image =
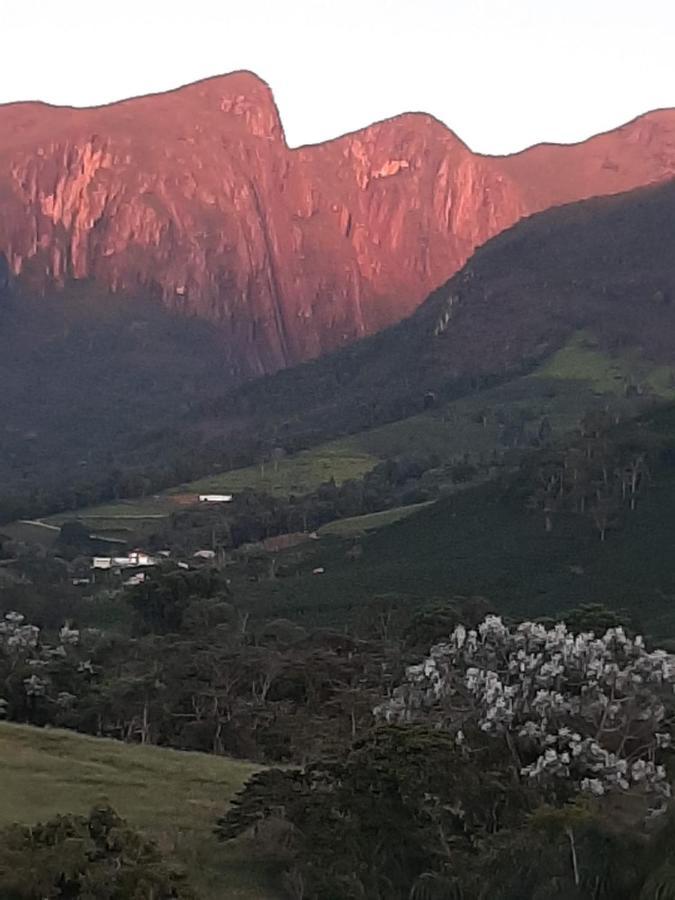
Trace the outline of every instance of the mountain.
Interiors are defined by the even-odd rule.
[[[8,270],[28,292],[53,292],[76,280],[94,284],[99,292],[158,298],[169,309],[206,319],[220,330],[224,357],[234,379],[276,370],[329,351],[408,316],[431,291],[457,271],[476,248],[523,217],[551,206],[597,195],[612,194],[670,178],[675,172],[675,110],[654,111],[616,130],[573,146],[541,145],[507,158],[476,155],[440,122],[427,114],[406,114],[316,146],[289,149],[270,89],[252,73],[238,72],[167,92],[91,109],[57,108],[38,103],[16,103],[0,107],[0,292]]]
[[[323,357],[249,382],[223,394],[227,366],[217,366],[220,333],[208,322],[164,314],[156,304],[99,296],[108,314],[104,329],[90,302],[90,288],[49,300],[50,317],[39,314],[39,300],[14,296],[0,310],[0,357],[6,370],[1,400],[4,428],[0,430],[0,518],[10,519],[93,504],[116,497],[135,496],[264,459],[274,447],[291,453],[335,437],[359,432],[420,413],[430,402],[434,406],[530,372],[565,353],[566,378],[585,378],[589,361],[605,372],[619,390],[641,390],[646,397],[653,376],[667,395],[675,382],[675,254],[675,181],[613,197],[596,198],[548,210],[524,220],[482,246],[460,272],[433,293],[408,319]],[[36,347],[26,337],[33,322],[43,329]],[[593,347],[589,357],[581,342]]]
[[[341,434],[422,411],[427,391],[441,398],[457,396],[535,368],[583,330],[593,335],[598,351],[610,357],[626,357],[628,370],[640,360],[657,367],[671,367],[675,358],[675,181],[612,197],[596,198],[551,209],[526,219],[482,246],[460,272],[438,289],[406,320],[324,358],[245,384],[218,403],[217,410],[226,420],[239,421],[247,414],[259,432],[265,426],[277,432]]]

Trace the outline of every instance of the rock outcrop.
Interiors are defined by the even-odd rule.
[[[675,109],[653,112],[611,132],[572,146],[541,145],[506,158],[476,155],[440,122],[425,114],[406,114],[320,145],[289,149],[269,87],[252,74],[241,72],[200,82],[165,94],[143,97],[93,109],[56,108],[33,102],[0,106],[0,247],[13,277],[39,291],[64,286],[72,279],[88,279],[113,292],[154,295],[171,309],[207,318],[223,328],[225,350],[241,375],[267,372],[316,356],[409,315],[432,289],[459,269],[477,246],[526,215],[562,203],[666,180],[675,175]]]

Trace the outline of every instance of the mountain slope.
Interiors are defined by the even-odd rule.
[[[379,421],[397,419],[422,409],[427,390],[452,396],[532,368],[563,345],[577,331],[590,328],[605,352],[635,352],[656,364],[671,363],[675,355],[675,181],[661,186],[645,188],[612,198],[598,198],[554,209],[528,218],[480,248],[463,270],[437,291],[407,320],[327,357],[245,385],[218,405],[224,418],[242,415],[283,418],[307,429],[358,430]]]
[[[92,279],[101,290],[155,296],[171,309],[198,315],[218,324],[238,377],[267,372],[311,358],[409,315],[432,289],[456,272],[478,246],[524,216],[550,206],[595,195],[614,193],[670,178],[675,171],[675,110],[656,111],[616,130],[570,147],[542,145],[506,158],[475,155],[440,122],[424,114],[406,114],[318,146],[288,149],[270,89],[251,73],[241,72],[197,83],[165,94],[138,98],[95,109],[54,108],[34,102],[0,106],[0,252],[14,276],[40,292],[76,279]]]
[[[461,594],[486,596],[501,613],[521,617],[558,616],[563,609],[586,603],[600,603],[630,616],[639,630],[661,640],[671,638],[675,624],[675,571],[672,564],[672,536],[675,525],[675,406],[670,403],[622,427],[624,439],[652,447],[649,484],[644,486],[635,512],[618,511],[606,540],[602,543],[590,517],[563,511],[556,514],[553,532],[545,531],[539,511],[531,508],[526,499],[535,484],[508,476],[502,483],[488,483],[454,494],[374,532],[357,536],[361,550],[357,559],[347,553],[355,538],[349,533],[310,545],[298,577],[291,581],[268,582],[260,602],[264,609],[274,609],[275,614],[318,623],[340,625],[378,597],[412,608],[436,599]],[[326,571],[318,592],[313,571],[318,566]]]
[[[25,394],[27,352],[19,351],[4,392],[5,430],[0,432],[0,497],[13,493],[17,501],[0,503],[0,513],[6,520],[96,504],[114,498],[149,493],[208,474],[260,461],[276,446],[290,452],[418,413],[425,407],[531,371],[584,329],[593,337],[602,356],[621,355],[624,388],[661,368],[667,381],[675,352],[675,267],[672,244],[675,233],[675,181],[615,197],[595,199],[550,210],[525,220],[479,249],[467,266],[436,292],[407,320],[325,357],[246,384],[215,399],[220,373],[209,364],[217,352],[218,332],[182,332],[175,319],[170,330],[175,361],[161,349],[163,332],[148,324],[150,342],[122,310],[115,344],[93,327],[93,339],[74,327],[70,368],[55,368],[49,353],[49,333],[43,336],[42,350],[30,364],[30,379],[38,379],[46,402],[38,437],[30,431],[31,401]],[[188,373],[198,360],[201,374],[191,386]],[[116,370],[118,349],[124,350],[124,373]],[[135,390],[138,373],[144,373],[146,389]],[[80,398],[72,403],[67,384]]]

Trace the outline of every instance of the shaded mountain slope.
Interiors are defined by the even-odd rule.
[[[662,186],[642,189],[616,197],[595,199],[550,210],[527,219],[479,249],[463,270],[436,292],[407,320],[327,357],[243,386],[219,406],[222,414],[258,413],[292,417],[307,427],[312,421],[324,428],[356,429],[422,409],[427,391],[455,395],[526,370],[559,348],[576,330],[591,329],[607,352],[631,349],[657,364],[671,362],[675,355],[675,181]]]
[[[100,290],[156,297],[169,308],[217,322],[239,377],[268,372],[319,355],[409,315],[427,294],[459,269],[478,246],[524,216],[550,206],[595,195],[615,193],[671,177],[675,171],[675,110],[653,112],[624,126],[574,146],[542,145],[505,158],[475,155],[441,123],[426,114],[406,114],[317,146],[288,149],[270,89],[251,73],[241,72],[204,81],[164,94],[138,98],[95,109],[57,108],[31,102],[0,106],[0,248],[13,274],[37,291],[63,286],[73,279],[93,279]]]

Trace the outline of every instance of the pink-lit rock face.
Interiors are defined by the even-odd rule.
[[[113,292],[152,292],[170,308],[205,317],[222,326],[228,353],[243,374],[265,372],[310,358],[402,318],[463,264],[475,248],[522,217],[555,204],[616,192],[667,179],[675,173],[675,111],[654,112],[612,132],[571,147],[542,145],[507,158],[475,155],[447,128],[429,115],[407,114],[318,146],[289,150],[269,87],[249,73],[234,73],[159,95],[125,101],[103,108],[80,110],[25,103],[0,106],[0,245],[13,273],[39,289],[62,285],[70,279],[92,279]]]

